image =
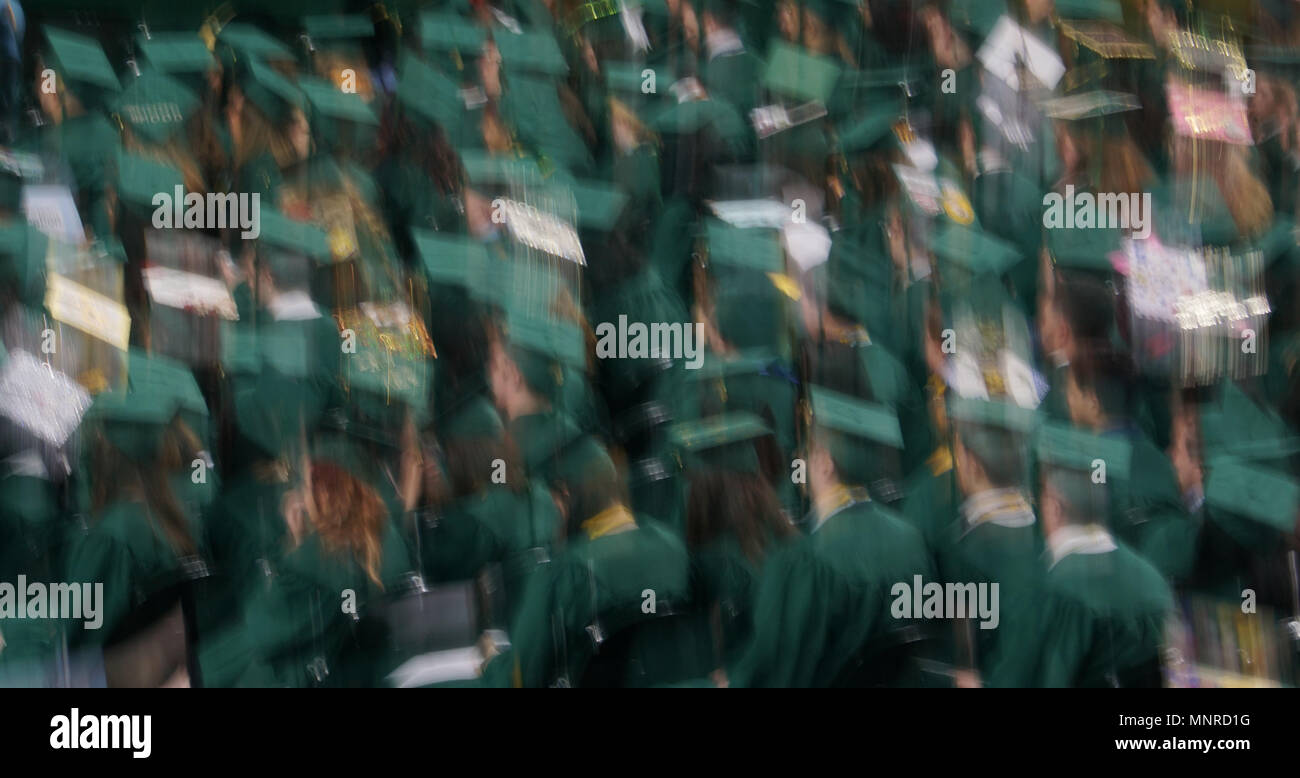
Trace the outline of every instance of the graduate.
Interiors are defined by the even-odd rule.
[[[530,582],[511,630],[512,649],[494,658],[484,670],[484,682],[490,685],[523,687],[584,685],[585,671],[604,646],[619,642],[628,653],[624,660],[592,677],[591,684],[644,686],[685,681],[692,667],[693,653],[673,633],[659,634],[653,628],[658,619],[683,611],[690,605],[689,559],[681,540],[655,523],[636,516],[627,508],[622,480],[607,452],[589,443],[574,457],[575,469],[564,474],[561,510],[568,532],[563,551]]]
[[[906,622],[892,618],[888,595],[894,583],[933,576],[933,567],[920,533],[896,514],[874,503],[863,486],[872,478],[872,458],[863,455],[862,441],[885,437],[900,438],[896,418],[886,410],[814,386],[812,398],[813,431],[807,446],[807,485],[814,504],[808,536],[767,560],[753,601],[755,630],[749,643],[717,683],[742,687],[894,685],[912,674]]]
[[[1040,439],[1038,454],[1043,463],[1039,501],[1049,560],[1037,631],[1043,638],[1034,662],[1025,664],[1024,685],[1055,687],[1152,687],[1161,685],[1160,653],[1166,620],[1173,606],[1171,590],[1157,570],[1106,529],[1108,485],[1094,482],[1087,458],[1102,455],[1106,448],[1048,430]]]

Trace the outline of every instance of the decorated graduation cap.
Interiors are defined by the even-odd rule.
[[[901,427],[894,411],[883,405],[866,401],[819,386],[811,386],[810,390],[811,416],[814,437],[829,453],[841,482],[847,485],[870,487],[873,494],[890,501],[899,496],[892,459],[903,446]]]
[[[304,78],[297,84],[311,110],[311,127],[327,149],[352,149],[369,145],[379,121],[375,111],[358,94],[344,92],[331,83],[320,79]]]
[[[274,124],[279,125],[287,122],[293,110],[306,108],[306,103],[300,90],[294,83],[259,59],[248,59],[243,62],[242,69],[241,87],[247,99],[254,105]]]
[[[769,427],[755,414],[744,412],[731,412],[703,419],[680,422],[669,428],[669,442],[683,468],[689,471],[710,470],[746,473],[759,473],[761,468],[754,442],[772,433]]]
[[[1048,482],[1068,504],[1072,523],[1105,522],[1111,509],[1111,484],[1116,481],[1128,481],[1131,458],[1131,447],[1127,440],[1119,437],[1098,435],[1062,423],[1048,422],[1039,426],[1035,449],[1041,471]]]
[[[145,464],[156,458],[166,429],[178,415],[196,433],[202,433],[202,423],[209,411],[192,373],[183,365],[133,349],[129,355],[128,386],[126,392],[107,392],[99,395],[87,414],[87,420],[97,422],[108,441],[132,461]]]
[[[1300,515],[1300,484],[1292,477],[1278,470],[1245,460],[1227,458],[1218,460],[1210,467],[1205,487],[1205,498],[1208,505],[1215,509],[1240,517],[1284,535],[1289,535],[1295,530],[1297,519]]]
[[[473,119],[480,109],[471,107],[467,105],[457,84],[448,77],[418,58],[409,51],[404,51],[399,62],[399,77],[396,96],[398,102],[407,114],[421,122],[441,126],[455,145],[468,141],[469,134],[476,131],[477,124]]]
[[[556,77],[565,75],[568,71],[568,66],[554,36],[546,31],[527,31],[517,34],[503,30],[494,35],[494,41],[500,54],[505,71],[509,75],[531,73],[543,76]]]
[[[48,56],[47,66],[54,69],[59,80],[70,88],[88,107],[101,105],[121,90],[121,85],[106,55],[98,42],[88,37],[47,26],[44,30]]]
[[[408,411],[419,425],[429,416],[435,352],[422,320],[401,302],[382,307],[369,303],[356,310],[340,313],[340,328],[354,332],[354,350],[340,356],[341,381],[347,393],[344,423],[350,434],[393,444]]]
[[[163,143],[181,129],[199,105],[199,99],[187,86],[156,69],[148,69],[128,83],[116,100],[115,109],[122,121],[143,138],[156,143]]]

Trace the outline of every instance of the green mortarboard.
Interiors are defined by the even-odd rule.
[[[312,375],[312,345],[307,327],[277,327],[274,332],[266,328],[254,332],[247,324],[225,323],[222,335],[222,363],[232,382],[232,399],[236,424],[241,434],[268,455],[279,456],[291,450],[298,442],[304,428],[313,429],[325,410],[324,394]]]
[[[361,14],[322,14],[303,17],[302,22],[304,30],[316,46],[332,41],[358,39],[372,37],[374,33],[374,25],[369,16]]]
[[[1067,228],[1061,227],[1046,230],[1046,242],[1049,253],[1056,264],[1069,269],[1107,273],[1113,272],[1110,254],[1120,248],[1121,234],[1118,229],[1106,228]]]
[[[123,121],[144,137],[155,142],[163,142],[183,126],[199,105],[199,99],[186,86],[157,70],[147,70],[126,85],[115,104],[115,110]]]
[[[420,37],[423,48],[433,51],[457,51],[463,55],[472,53],[475,57],[486,41],[486,31],[472,20],[445,11],[443,12],[423,14],[420,19]]]
[[[1058,17],[1062,19],[1090,19],[1110,21],[1119,24],[1123,24],[1123,9],[1119,0],[1055,0],[1055,10]]]
[[[844,434],[858,439],[881,443],[894,448],[901,448],[904,443],[896,414],[886,406],[868,402],[818,386],[812,386],[811,393],[813,422],[819,428]]]
[[[1046,422],[1039,427],[1035,449],[1039,459],[1045,464],[1091,474],[1094,470],[1101,471],[1094,466],[1099,460],[1104,463],[1106,479],[1127,480],[1129,476],[1131,456],[1131,445],[1124,438],[1097,435],[1068,425],[1054,422]]]
[[[962,266],[974,275],[1000,276],[1021,259],[1016,247],[993,236],[974,226],[967,226],[945,221],[932,241],[931,250],[937,257]]]
[[[1291,534],[1294,530],[1300,505],[1300,485],[1292,478],[1277,471],[1232,459],[1219,459],[1210,467],[1205,489],[1205,501],[1213,507],[1260,522],[1284,534]]]
[[[94,39],[46,26],[44,29],[52,61],[47,64],[55,69],[59,78],[67,84],[90,88],[91,92],[78,91],[83,99],[105,94],[115,93],[120,90],[120,83],[100,44]]]
[[[753,441],[771,434],[771,430],[756,415],[746,412],[731,412],[704,419],[681,422],[671,426],[668,433],[669,442],[678,452],[684,467],[755,473],[759,471],[759,462]]]
[[[618,477],[618,471],[606,448],[590,435],[578,434],[567,441],[556,454],[542,475],[549,483],[563,482],[570,485],[603,481],[615,481]]]
[[[327,237],[325,232],[313,224],[288,218],[281,213],[271,209],[262,209],[260,216],[260,229],[259,240],[262,245],[299,254],[318,261],[331,256]]]
[[[1004,429],[1017,433],[1028,434],[1034,431],[1038,423],[1039,416],[1035,410],[1004,401],[953,396],[948,403],[948,415],[951,420]]]
[[[718,138],[735,148],[744,143],[751,130],[739,112],[728,103],[717,99],[691,100],[674,104],[657,114],[652,121],[652,128],[663,134],[690,135],[709,127],[717,134]]]
[[[706,227],[710,267],[715,265],[767,273],[780,273],[784,270],[782,249],[776,232],[765,228],[737,228],[716,220],[711,220]]]
[[[349,392],[346,428],[349,433],[364,438],[392,443],[409,409],[417,420],[426,418],[429,408],[429,395],[433,382],[433,361],[417,348],[412,348],[403,336],[405,331],[396,333],[368,327],[358,331],[354,351],[341,354],[342,379]]]
[[[408,110],[414,113],[421,119],[441,125],[450,132],[460,125],[466,110],[457,85],[444,75],[419,59],[408,51],[403,53],[398,70],[400,74],[396,99]]]
[[[328,148],[343,144],[352,149],[370,145],[373,129],[380,123],[373,108],[358,94],[343,92],[330,82],[313,78],[302,78],[298,85],[312,110],[311,126]]]
[[[432,282],[460,286],[470,291],[476,291],[479,279],[483,274],[482,269],[490,260],[486,247],[479,241],[463,236],[450,236],[440,233],[415,229],[412,233],[412,238],[427,275]]]
[[[305,103],[301,91],[285,77],[260,60],[252,59],[247,61],[241,86],[247,99],[259,108],[273,124],[280,124],[286,121],[292,108],[305,108]]]
[[[888,476],[885,459],[880,449],[881,444],[891,450],[897,450],[903,447],[901,428],[895,413],[885,406],[869,402],[813,385],[810,389],[812,421],[818,431],[818,437],[827,448],[842,482],[849,485],[867,485]]]
[[[217,62],[212,53],[197,35],[185,33],[157,33],[147,36],[142,33],[136,39],[137,47],[146,62],[160,72],[176,75],[205,74],[216,66]]]
[[[602,64],[606,87],[621,96],[631,96],[637,98],[655,98],[661,95],[657,88],[658,83],[671,84],[676,80],[671,70],[662,65],[651,66],[646,63],[622,62],[609,61]],[[643,86],[646,82],[646,70],[650,70],[655,77],[656,91],[647,93],[643,91]]]
[[[444,442],[477,438],[486,438],[499,439],[504,436],[505,428],[497,411],[491,402],[481,395],[474,395],[464,404],[450,413],[446,420],[439,423],[437,430],[439,438]]]
[[[763,80],[768,89],[775,94],[800,100],[827,103],[840,77],[841,67],[835,60],[806,53],[803,49],[781,41],[774,41],[770,48]]]
[[[129,355],[128,386],[126,392],[107,392],[99,395],[87,414],[87,418],[97,420],[110,442],[132,461],[144,463],[156,458],[165,429],[178,414],[182,414],[193,427],[207,414],[207,407],[193,375],[184,365],[149,355],[133,349]]]
[[[867,109],[856,113],[839,122],[836,126],[837,146],[841,153],[850,154],[871,150],[883,141],[893,137],[893,128],[903,114],[903,107],[900,99],[894,98],[877,101]]]
[[[232,22],[221,29],[218,37],[221,42],[248,59],[275,60],[294,59],[293,53],[290,48],[283,43],[252,24]]]
[[[577,207],[577,224],[582,229],[606,233],[611,232],[619,222],[630,197],[619,188],[596,181],[575,181],[568,187],[572,193]]]
[[[573,323],[566,320],[544,319],[533,316],[511,314],[507,318],[507,334],[511,345],[562,364],[586,369],[586,351],[581,330]]]
[[[504,31],[493,36],[507,74],[514,72],[531,72],[549,76],[561,76],[568,72],[568,66],[554,36],[547,32],[526,32],[519,34],[510,34]]]
[[[46,294],[45,278],[47,271],[46,255],[49,247],[49,238],[25,220],[17,220],[0,228],[0,283],[10,287],[17,295],[20,301],[32,306],[43,306]]]
[[[183,184],[183,177],[180,171],[162,163],[127,152],[121,152],[118,158],[118,197],[123,203],[141,210],[151,210],[155,207],[154,199],[157,194],[165,194],[170,198],[175,198],[175,187]]]
[[[525,185],[540,183],[543,177],[541,169],[532,158],[492,154],[486,152],[466,150],[462,153],[461,160],[470,183],[475,185],[502,186],[513,184]]]
[[[1100,119],[1134,110],[1141,110],[1141,102],[1136,96],[1128,93],[1100,89],[1087,92],[1051,98],[1043,101],[1040,105],[1040,110],[1049,118],[1067,121],[1081,121],[1093,119]]]

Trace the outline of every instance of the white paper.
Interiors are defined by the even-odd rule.
[[[1022,60],[1027,68],[1046,89],[1054,89],[1065,73],[1064,63],[1048,45],[1024,29],[1005,14],[999,20],[979,50],[977,57],[987,70],[1008,84],[1014,91],[1021,91],[1017,69],[1017,60]]]

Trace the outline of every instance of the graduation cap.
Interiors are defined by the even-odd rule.
[[[126,205],[141,213],[151,212],[154,208],[154,197],[161,193],[166,193],[169,198],[174,198],[177,185],[183,187],[184,179],[180,171],[168,165],[149,158],[123,151],[118,158],[118,197]],[[173,202],[173,209],[178,205]],[[185,203],[180,203],[182,210]]]
[[[327,237],[324,231],[315,225],[308,222],[292,219],[273,209],[263,209],[260,215],[260,230],[259,240],[261,244],[305,256],[314,260],[321,260],[331,256]]]
[[[324,386],[311,377],[310,353],[311,345],[305,328],[284,328],[271,331],[254,332],[246,325],[227,325],[222,338],[224,368],[231,379],[235,423],[240,433],[265,454],[276,458],[286,453],[298,444],[302,432],[312,430],[321,419],[326,407]]]
[[[1117,228],[1060,228],[1046,229],[1046,243],[1050,256],[1057,265],[1068,269],[1105,274],[1115,272],[1109,255],[1121,248],[1122,233]]]
[[[333,84],[319,79],[302,78],[298,85],[312,111],[311,125],[327,147],[334,148],[341,145],[351,148],[367,145],[379,120],[373,108],[358,94],[343,92]]]
[[[45,280],[48,268],[46,258],[50,240],[45,234],[25,220],[19,220],[0,228],[0,283],[10,288],[24,304],[39,307],[43,304],[46,294]]]
[[[773,433],[758,416],[747,412],[732,412],[703,419],[680,422],[671,426],[668,433],[669,444],[677,453],[678,458],[684,468],[753,473],[759,472],[759,459],[753,442]]]
[[[828,103],[841,74],[841,66],[831,58],[810,54],[798,47],[782,41],[774,41],[769,49],[767,63],[762,80],[771,92],[784,97],[807,101],[816,101],[824,104]]]
[[[1172,77],[1166,84],[1166,97],[1174,129],[1177,135],[1197,140],[1211,140],[1229,144],[1250,146],[1254,144],[1244,101],[1240,96],[1218,89],[1204,88]]]
[[[666,135],[688,136],[709,129],[734,152],[745,147],[750,130],[738,111],[727,102],[715,99],[689,100],[671,105],[655,115],[651,122],[652,129]]]
[[[1259,466],[1246,461],[1233,459],[1219,459],[1210,468],[1205,487],[1205,501],[1213,507],[1254,521],[1287,535],[1294,531],[1300,508],[1300,484],[1295,479],[1275,470]]]
[[[84,102],[97,103],[107,96],[117,93],[121,87],[118,79],[103,50],[98,42],[91,38],[47,26],[44,30],[50,57],[48,64],[54,68],[59,78],[65,83],[71,85]]]
[[[361,14],[322,14],[302,17],[303,29],[315,46],[341,41],[353,41],[358,39],[372,37],[374,33],[374,24],[369,16]]]
[[[736,228],[717,220],[710,220],[706,227],[710,265],[717,264],[727,268],[756,271],[762,273],[780,273],[783,269],[783,258],[777,232],[759,228]]]
[[[962,267],[973,276],[1000,276],[1012,267],[1021,257],[1016,247],[991,235],[974,225],[967,226],[951,222],[943,222],[933,240],[930,248],[934,254],[951,264]]]
[[[1040,427],[1035,447],[1041,473],[1069,506],[1069,517],[1074,523],[1105,522],[1110,510],[1110,483],[1115,480],[1128,481],[1132,449],[1126,439],[1097,435],[1059,423],[1047,422]]]
[[[438,424],[438,436],[445,443],[450,441],[480,438],[501,439],[505,433],[505,427],[494,405],[486,398],[481,395],[474,395],[468,401],[457,408]]]
[[[485,44],[487,37],[486,31],[472,20],[453,13],[443,11],[423,14],[420,18],[420,37],[422,45],[426,50],[451,53],[459,57],[477,57]]]
[[[199,99],[193,92],[181,83],[158,70],[149,69],[125,86],[115,104],[115,109],[120,118],[141,136],[156,143],[164,142],[183,126],[199,105]]]
[[[894,137],[894,129],[903,116],[903,104],[899,98],[880,100],[868,108],[845,118],[836,124],[837,146],[840,152],[846,155],[872,150],[885,141]]]
[[[527,186],[540,184],[543,178],[542,170],[535,159],[521,156],[492,154],[487,152],[466,150],[461,153],[461,161],[470,183],[476,186],[490,186],[505,187],[510,185]]]
[[[881,445],[892,452],[903,449],[903,437],[896,414],[886,406],[869,402],[818,386],[810,386],[812,422],[819,440],[828,450],[841,481],[847,485],[867,485],[888,476],[880,449]]]
[[[288,79],[260,60],[250,59],[245,62],[241,87],[246,97],[274,124],[281,124],[285,122],[294,108],[304,109],[306,105],[301,91]]]
[[[178,413],[195,432],[200,432],[202,420],[208,415],[208,409],[192,373],[182,364],[132,348],[128,358],[128,386],[126,392],[107,392],[99,395],[87,414],[87,419],[97,421],[109,442],[134,462],[147,463],[156,457],[166,429]]]
[[[454,133],[464,121],[468,110],[455,83],[408,51],[403,53],[399,66],[399,78],[396,98],[403,108],[420,119],[442,126],[454,137]]]
[[[507,73],[534,73],[545,76],[562,76],[568,72],[568,66],[557,42],[552,34],[542,31],[512,34],[502,30],[493,37]]]
[[[984,463],[997,462],[1009,456],[1022,472],[1028,447],[1039,422],[1039,415],[1035,409],[1022,407],[1012,402],[955,396],[949,400],[947,408],[949,420],[953,422],[960,435],[962,445]]]
[[[480,291],[480,281],[485,275],[484,267],[491,261],[486,246],[477,240],[462,236],[450,236],[430,231],[412,229],[412,238],[426,274],[433,283],[458,286],[469,291]]]
[[[44,444],[56,448],[61,447],[76,430],[91,402],[90,394],[76,381],[25,351],[16,349],[7,353],[7,357],[0,369],[0,416],[9,420]]]
[[[355,332],[355,351],[343,354],[341,358],[342,381],[349,393],[346,426],[349,432],[369,439],[392,443],[408,409],[418,421],[427,417],[434,369],[432,344],[421,321],[404,304],[398,303],[385,307],[390,311],[397,311],[403,322],[379,322],[366,309],[375,309],[374,304],[363,304],[362,311],[348,311],[340,314],[340,328]]]
[[[1055,0],[1055,9],[1057,16],[1061,19],[1070,19],[1103,20],[1119,24],[1123,23],[1123,9],[1120,0]]]
[[[205,77],[208,72],[217,66],[217,61],[210,50],[196,34],[162,32],[149,35],[142,33],[136,37],[137,49],[141,56],[153,69],[166,74],[187,79],[195,77]]]
[[[505,333],[510,346],[510,352],[530,388],[554,402],[562,388],[567,372],[586,369],[586,347],[581,330],[572,322],[524,314],[508,314],[505,323]]]
[[[280,40],[268,34],[258,27],[248,23],[232,22],[221,28],[218,37],[219,41],[235,53],[245,59],[267,60],[293,60],[294,55],[291,49]]]

